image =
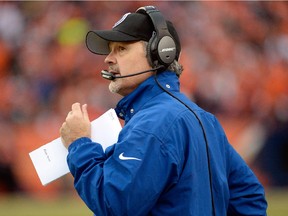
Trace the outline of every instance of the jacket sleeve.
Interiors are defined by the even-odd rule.
[[[69,153],[67,157],[68,165],[74,178],[74,186],[80,196],[89,208],[97,215],[127,215],[147,215],[159,197],[163,190],[176,180],[171,177],[177,175],[177,164],[171,155],[158,138],[150,134],[146,134],[142,131],[130,131],[128,137],[119,142],[104,153],[100,144],[94,143],[88,138],[81,138],[77,140],[69,146]],[[142,142],[145,137],[145,143]]]
[[[240,156],[233,148],[229,143],[228,145],[229,173],[228,180],[230,195],[230,199],[228,209],[228,216],[242,216],[246,215],[253,216],[266,216],[267,203],[265,199],[265,195],[263,187],[255,175],[252,171]]]

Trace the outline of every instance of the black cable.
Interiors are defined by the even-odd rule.
[[[190,108],[187,104],[167,90],[161,85],[157,79],[157,73],[155,73],[154,78],[155,81],[160,88],[165,92],[178,101],[191,111],[195,116],[199,122],[200,125],[203,132],[203,134],[205,142],[207,158],[208,168],[209,179],[210,187],[211,202],[212,208],[212,212],[213,216],[216,216],[215,206],[213,193],[212,182],[212,174],[210,161],[209,146],[205,129],[203,124],[196,112]]]

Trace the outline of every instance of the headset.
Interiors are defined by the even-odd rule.
[[[148,58],[154,67],[155,66],[162,65],[166,68],[175,60],[176,56],[176,44],[168,29],[168,27],[166,21],[160,12],[156,7],[152,6],[144,6],[136,10],[136,14],[137,13],[147,14],[150,18],[154,27],[155,31],[152,36],[148,43],[147,50]]]
[[[147,49],[148,57],[154,66],[161,66],[167,68],[176,58],[176,45],[174,40],[169,31],[167,26],[166,21],[162,15],[159,10],[158,10],[153,6],[144,6],[136,10],[136,13],[141,13],[149,15],[152,22],[156,31],[152,36],[148,43]],[[205,129],[203,124],[201,120],[195,111],[179,98],[174,95],[162,86],[157,79],[157,71],[154,77],[156,83],[162,90],[181,103],[190,111],[194,114],[200,125],[203,132],[205,142],[207,159],[210,189],[211,200],[212,210],[212,215],[215,216],[216,214],[212,184],[212,174],[210,162],[209,146],[207,137]]]

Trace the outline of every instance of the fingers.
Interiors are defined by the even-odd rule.
[[[64,122],[59,130],[60,135],[62,135],[63,134],[65,129],[67,128],[66,123],[67,122]]]
[[[89,121],[90,121],[87,109],[87,104],[83,104],[85,105],[82,105],[82,109],[83,115],[84,120]]]
[[[89,119],[89,117],[87,109],[87,104],[85,104],[81,106],[80,103],[77,102],[77,103],[72,104],[71,110],[72,109],[67,115],[66,120],[72,118],[73,116],[75,117],[79,116],[78,117],[82,118],[87,121],[91,121]]]
[[[80,103],[76,103],[72,104],[72,108],[71,106],[72,110],[71,110],[73,114],[77,115],[81,115],[80,114],[82,115],[82,109],[81,111]]]
[[[66,139],[65,139],[67,136],[66,132],[67,130],[66,122],[64,122],[59,130],[60,135],[61,139],[61,140],[65,147],[66,145],[67,149],[69,145],[68,144],[66,141]]]

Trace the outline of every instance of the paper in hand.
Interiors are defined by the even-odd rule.
[[[42,185],[46,185],[55,180],[70,172],[67,163],[66,159],[68,154],[68,150],[66,148],[62,143],[61,138],[58,138],[40,147],[29,153],[31,159],[42,184]],[[91,137],[92,141],[96,142],[101,144],[104,150],[109,146],[116,143],[118,139],[118,135],[122,128],[118,118],[114,109],[110,109],[98,118],[91,122],[91,131],[92,129]]]

